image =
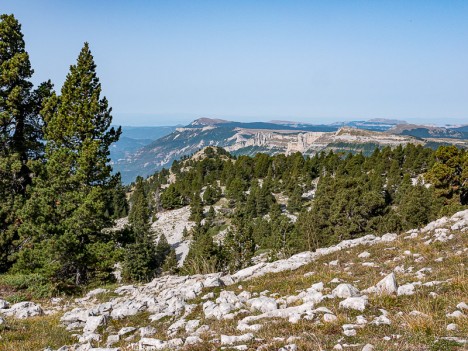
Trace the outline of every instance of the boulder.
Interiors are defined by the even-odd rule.
[[[332,295],[338,298],[343,298],[356,297],[360,296],[360,294],[359,290],[350,284],[340,284],[332,291]]]
[[[254,298],[247,301],[247,305],[249,306],[252,311],[259,311],[263,313],[278,309],[278,305],[275,299],[263,296],[263,297]]]
[[[4,315],[14,317],[20,319],[24,319],[30,317],[43,315],[43,311],[40,305],[36,304],[32,302],[27,301],[25,302],[21,302],[13,305],[8,309],[1,311]]]
[[[384,315],[382,315],[380,316],[375,318],[371,323],[371,324],[379,326],[380,325],[390,325],[391,323],[390,319]]]
[[[101,315],[102,316],[90,316],[86,319],[86,323],[83,329],[83,333],[88,334],[95,333],[98,328],[107,324],[107,319],[105,316]]]
[[[232,345],[238,343],[245,343],[254,340],[254,336],[252,333],[248,333],[243,335],[235,336],[221,335],[220,341],[222,346],[223,345]]]
[[[191,345],[203,343],[203,341],[200,337],[196,336],[188,336],[185,340],[184,345]]]
[[[340,302],[339,305],[340,308],[357,310],[361,312],[365,310],[367,305],[368,305],[368,300],[366,296],[361,296],[363,297],[350,297]]]
[[[413,295],[414,293],[415,287],[413,284],[409,283],[398,287],[397,291],[397,295],[400,296],[409,295]]]
[[[398,290],[398,286],[394,273],[391,273],[388,275],[376,284],[375,289],[376,287],[376,293],[380,294],[381,295],[386,295],[397,294]]]

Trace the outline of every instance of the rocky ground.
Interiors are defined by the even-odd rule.
[[[316,251],[300,253],[287,259],[269,263],[262,262],[231,275],[219,273],[193,276],[164,276],[144,285],[119,286],[96,289],[76,300],[56,299],[39,303],[23,302],[14,305],[0,299],[0,350],[193,350],[390,350],[468,350],[468,210],[431,223],[427,227],[400,234],[387,234],[381,237],[370,235]]]

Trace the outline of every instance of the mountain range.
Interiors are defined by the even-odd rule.
[[[131,183],[139,175],[145,177],[164,167],[168,168],[174,160],[194,153],[206,146],[220,146],[235,155],[251,155],[261,152],[271,154],[299,152],[310,155],[323,151],[333,150],[339,152],[362,152],[367,155],[377,147],[404,145],[408,143],[419,144],[434,148],[440,145],[454,144],[460,147],[468,148],[468,125],[440,127],[425,125],[410,124],[404,121],[391,119],[373,119],[366,121],[355,121],[326,124],[311,124],[302,122],[286,121],[254,122],[238,122],[220,119],[200,118],[185,126],[143,127],[123,127],[123,133],[119,141],[112,146],[111,155],[114,171],[121,172],[123,183]]]

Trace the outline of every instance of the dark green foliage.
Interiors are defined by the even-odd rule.
[[[227,261],[227,268],[231,271],[239,270],[248,266],[251,265],[251,260],[255,252],[255,244],[253,238],[253,229],[251,224],[243,218],[239,217],[234,222],[232,227],[227,234],[224,243],[224,250]]]
[[[168,243],[166,236],[162,234],[159,239],[158,243],[156,247],[156,255],[157,263],[158,267],[161,267],[165,261],[167,256],[169,255],[171,251],[171,247]]]
[[[153,237],[147,233],[140,233],[137,237],[136,242],[128,245],[125,250],[122,275],[125,280],[130,281],[147,282],[156,276],[158,268],[158,262]]]
[[[33,85],[30,81],[33,73],[21,30],[21,26],[14,16],[5,14],[0,16],[0,273],[5,271],[12,265],[12,255],[17,248],[13,243],[18,237],[18,228],[21,222],[19,211],[28,195],[26,192],[27,186],[31,184],[31,162],[34,162],[42,156],[43,146],[41,142],[43,121],[40,112],[42,108],[43,99],[47,98],[50,94],[52,87],[50,82],[41,84],[37,89],[33,91]]]
[[[162,272],[170,274],[177,274],[178,272],[178,263],[176,253],[175,251],[172,247],[166,257],[164,262],[162,266]]]
[[[19,230],[21,251],[17,255],[15,270],[26,272],[38,272],[50,278],[52,282],[64,287],[83,284],[93,280],[110,280],[113,263],[114,244],[109,234],[105,234],[102,229],[111,224],[107,199],[115,184],[109,163],[109,145],[118,139],[121,131],[110,128],[112,119],[106,98],[100,98],[101,87],[95,71],[96,67],[87,43],[86,43],[79,56],[76,64],[71,67],[61,91],[61,97],[53,94],[47,101],[42,111],[46,124],[44,137],[46,144],[45,155],[46,163],[33,180],[33,186],[30,196],[21,212],[23,222]]]
[[[288,200],[288,205],[287,207],[289,211],[293,213],[295,212],[299,212],[302,208],[302,190],[300,187],[296,185],[289,199]]]
[[[135,189],[132,196],[131,208],[129,212],[128,219],[130,224],[135,232],[149,232],[149,226],[150,210],[149,205],[148,196],[145,191],[143,180],[141,177],[138,177],[136,183]]]

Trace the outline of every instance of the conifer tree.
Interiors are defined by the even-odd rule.
[[[21,222],[19,211],[27,197],[26,190],[32,179],[31,161],[41,157],[43,148],[42,137],[42,119],[40,113],[42,106],[43,99],[49,97],[52,87],[50,82],[43,83],[33,92],[33,84],[29,81],[33,73],[21,30],[21,26],[14,16],[3,14],[0,18],[0,273],[7,270],[11,264],[11,256],[14,251],[13,241],[17,239],[18,227]]]
[[[162,271],[166,273],[174,275],[175,274],[177,274],[178,270],[178,263],[176,254],[175,250],[171,247],[170,251],[166,257],[162,267]]]
[[[166,258],[170,252],[171,251],[171,247],[168,242],[166,236],[162,234],[159,239],[158,243],[156,246],[156,256],[157,264],[158,268],[162,266]]]
[[[102,229],[111,223],[107,214],[107,198],[114,184],[109,159],[109,146],[118,139],[122,130],[110,128],[112,118],[106,97],[101,98],[101,87],[96,72],[96,65],[86,42],[78,57],[76,64],[71,66],[59,96],[54,94],[48,99],[42,112],[46,123],[44,138],[46,142],[45,157],[47,161],[44,170],[34,181],[34,189],[23,211],[24,223],[20,229],[22,250],[16,267],[21,270],[36,271],[45,275],[53,281],[63,284],[82,284],[96,277],[106,275],[101,270],[105,270],[109,277],[113,266],[101,267],[99,258],[102,249],[112,255],[113,245],[108,234],[103,234]]]
[[[224,249],[226,253],[227,261],[227,265],[230,271],[238,270],[246,267],[251,264],[251,260],[255,252],[255,243],[253,239],[253,231],[251,225],[245,222],[245,220],[241,218],[235,219],[233,227],[227,233],[224,244]]]

